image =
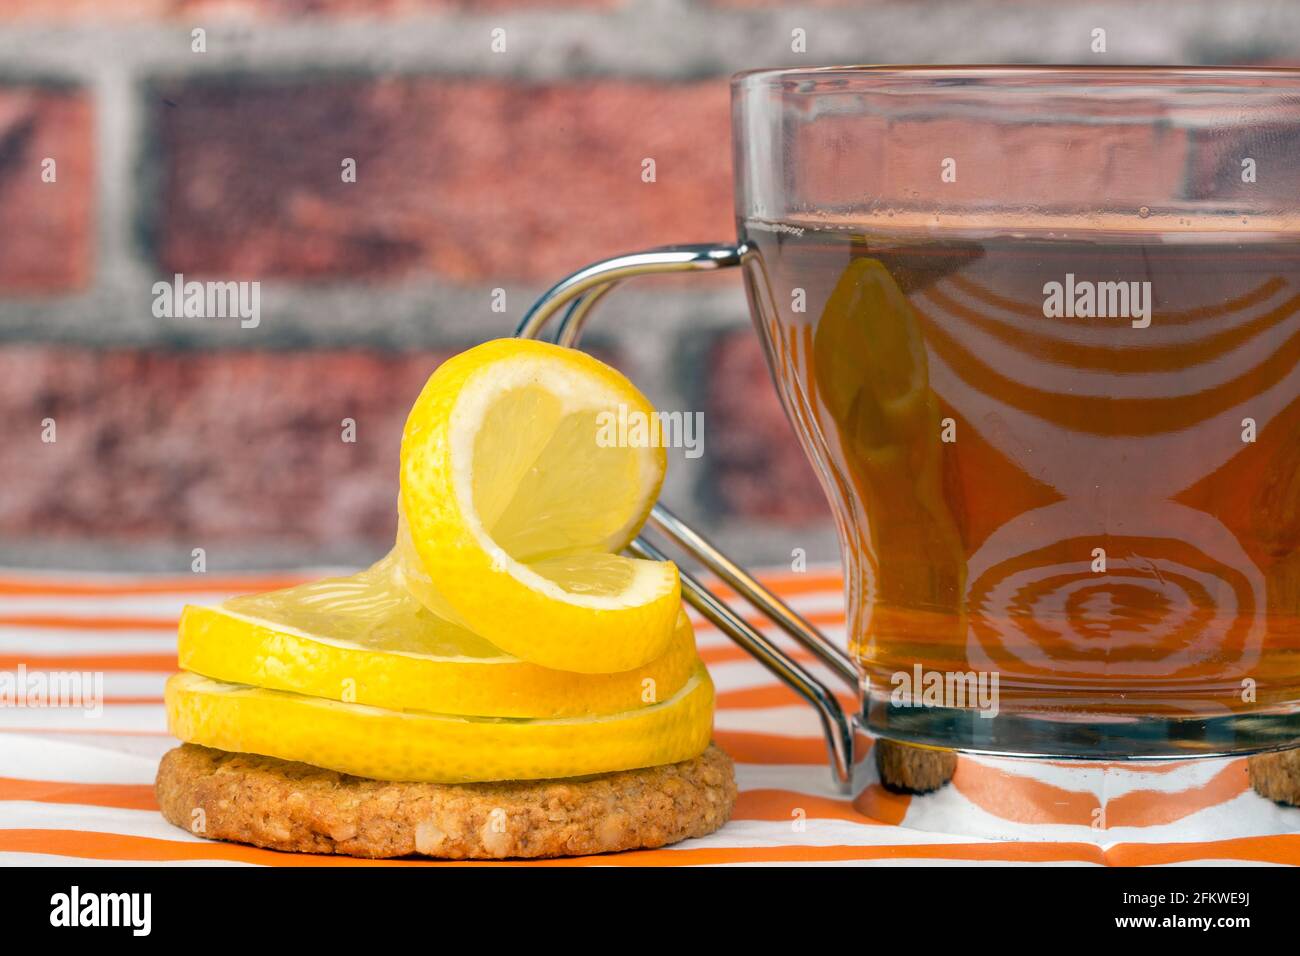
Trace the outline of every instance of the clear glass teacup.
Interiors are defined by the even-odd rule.
[[[738,266],[782,402],[833,508],[842,548],[852,658],[859,674],[862,727],[895,741],[990,754],[1118,759],[1233,754],[1300,745],[1300,70],[999,67],[855,67],[749,72],[732,80],[737,242],[639,253],[589,267],[565,282],[596,291],[575,301],[565,324],[575,324],[613,282],[644,273]]]

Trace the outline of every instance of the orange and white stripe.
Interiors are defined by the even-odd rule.
[[[1110,865],[1214,862],[1300,865],[1300,811],[1266,802],[1249,790],[1242,760],[1203,761],[1123,772],[1097,765],[963,758],[953,784],[933,796],[908,798],[870,785],[853,801],[832,788],[822,738],[812,711],[706,622],[698,622],[700,647],[718,686],[716,740],[736,758],[741,793],[733,821],[710,837],[659,850],[595,858],[498,865],[858,865],[1007,864]],[[102,671],[104,678],[103,714],[96,718],[72,709],[0,708],[0,864],[267,865],[447,865],[412,861],[375,862],[285,854],[204,840],[166,824],[158,813],[151,788],[159,756],[176,743],[166,732],[160,685],[175,666],[174,626],[183,603],[297,582],[302,576],[239,576],[195,583],[193,578],[0,574],[0,670],[17,668]],[[766,579],[797,608],[834,635],[844,635],[840,577],[828,568],[813,568],[805,574],[777,573]],[[1105,809],[1105,829],[1093,826],[1097,811]]]

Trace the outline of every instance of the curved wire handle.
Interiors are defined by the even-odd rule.
[[[589,265],[555,284],[534,303],[517,328],[516,337],[539,339],[554,316],[568,306],[554,339],[560,345],[576,348],[593,307],[623,280],[642,275],[708,271],[742,266],[752,254],[745,245],[700,244],[668,247],[624,255]],[[854,723],[832,691],[688,572],[681,572],[683,598],[817,710],[826,740],[835,783],[843,790],[851,788],[855,758]],[[858,689],[858,672],[850,656],[741,567],[661,504],[654,505],[647,525],[689,554],[815,656],[852,690]],[[654,560],[668,560],[665,554],[642,534],[627,548],[633,555]]]

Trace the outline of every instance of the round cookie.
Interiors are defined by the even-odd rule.
[[[1248,775],[1253,788],[1263,797],[1281,803],[1300,806],[1300,748],[1254,755],[1248,758]]]
[[[185,744],[164,754],[154,788],[165,819],[198,835],[279,850],[383,858],[417,855],[448,859],[532,858],[583,855],[662,846],[713,832],[729,819],[737,796],[732,760],[712,744],[700,757],[675,764],[574,779],[450,785],[369,780],[274,758]]]

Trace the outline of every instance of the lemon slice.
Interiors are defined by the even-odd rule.
[[[675,696],[654,705],[614,715],[546,720],[475,718],[396,711],[217,681],[185,671],[167,681],[165,696],[169,730],[181,740],[223,750],[277,757],[373,779],[447,783],[571,777],[674,763],[694,757],[707,749],[711,730],[713,686],[701,664]]]
[[[587,673],[610,673],[637,668],[662,655],[671,641],[680,600],[679,576],[673,563],[637,560],[615,554],[636,535],[656,499],[667,465],[653,408],[626,378],[583,352],[534,341],[507,339],[488,342],[446,361],[429,379],[406,421],[401,450],[399,555],[405,584],[426,606],[519,658],[550,668]]]
[[[664,654],[642,667],[613,674],[581,674],[549,669],[509,656],[479,636],[430,612],[393,580],[396,555],[391,554],[371,568],[349,577],[329,578],[283,590],[233,598],[218,607],[186,606],[179,624],[179,667],[222,680],[385,708],[483,716],[548,718],[617,713],[671,697],[690,678],[697,661],[693,630],[685,613],[679,610],[673,638]]]

